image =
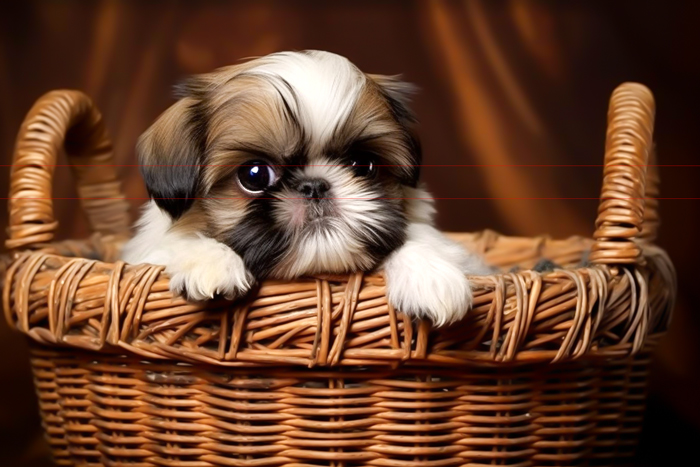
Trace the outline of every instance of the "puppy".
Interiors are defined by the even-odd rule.
[[[395,78],[365,74],[344,58],[324,51],[277,53],[192,78],[179,88],[180,100],[163,113],[139,141],[137,150],[143,176],[151,199],[136,226],[136,234],[123,251],[125,262],[165,265],[172,290],[192,300],[206,300],[220,294],[232,300],[247,293],[256,282],[268,278],[288,280],[307,275],[344,273],[382,269],[387,282],[388,298],[395,308],[411,316],[431,319],[438,326],[461,319],[471,306],[472,294],[466,275],[490,273],[480,258],[444,237],[433,225],[435,211],[431,196],[418,185],[421,151],[408,103],[413,87]]]

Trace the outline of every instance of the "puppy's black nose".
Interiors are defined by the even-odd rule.
[[[317,200],[323,198],[330,189],[329,183],[322,179],[307,179],[300,182],[298,186],[298,190],[302,195],[308,199],[313,199]]]

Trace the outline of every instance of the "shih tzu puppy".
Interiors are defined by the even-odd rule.
[[[163,113],[138,142],[138,156],[150,199],[136,227],[136,234],[123,251],[125,262],[165,265],[172,290],[192,300],[204,300],[219,295],[232,299],[245,295],[256,282],[266,278],[291,279],[301,276],[383,270],[391,304],[398,310],[415,317],[430,318],[437,326],[461,319],[471,306],[472,292],[466,274],[487,274],[489,270],[479,257],[443,236],[433,225],[434,211],[432,198],[418,185],[421,152],[408,102],[413,87],[392,77],[365,74],[343,57],[326,52],[310,51],[273,54],[192,78],[179,88],[181,99]]]

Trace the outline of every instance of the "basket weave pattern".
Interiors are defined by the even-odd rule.
[[[626,83],[611,97],[602,196],[593,239],[512,238],[489,232],[451,235],[509,273],[474,278],[475,306],[461,323],[434,331],[428,322],[413,322],[387,304],[384,280],[379,274],[308,278],[292,282],[264,282],[246,301],[191,304],[169,293],[167,276],[161,266],[124,264],[116,257],[129,232],[128,210],[112,162],[111,146],[98,113],[87,97],[76,91],[52,91],[36,103],[19,132],[11,178],[9,248],[2,299],[6,320],[33,341],[32,364],[46,433],[58,465],[207,467],[214,466],[416,466],[613,464],[633,454],[643,416],[649,354],[669,323],[675,292],[675,272],[665,253],[653,244],[658,226],[656,197],[659,181],[654,166],[647,166],[651,153],[654,105],[651,93],[641,85]],[[50,200],[53,166],[64,147],[75,170],[80,197],[96,235],[85,241],[52,241],[57,225]],[[529,270],[542,257],[564,267],[545,274]],[[588,267],[576,267],[589,250]]]

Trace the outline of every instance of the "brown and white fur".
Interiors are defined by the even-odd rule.
[[[421,151],[407,103],[413,87],[394,78],[364,74],[345,58],[326,52],[310,51],[277,53],[192,78],[180,89],[181,99],[163,113],[139,141],[138,155],[151,200],[145,207],[134,237],[126,246],[122,258],[129,263],[165,264],[172,290],[198,301],[221,295],[232,299],[246,294],[256,282],[266,278],[291,279],[306,275],[382,269],[386,277],[389,299],[395,308],[416,317],[427,317],[439,326],[460,319],[471,306],[472,292],[465,274],[484,274],[490,272],[480,258],[447,239],[433,225],[435,213],[431,196],[418,184]]]

